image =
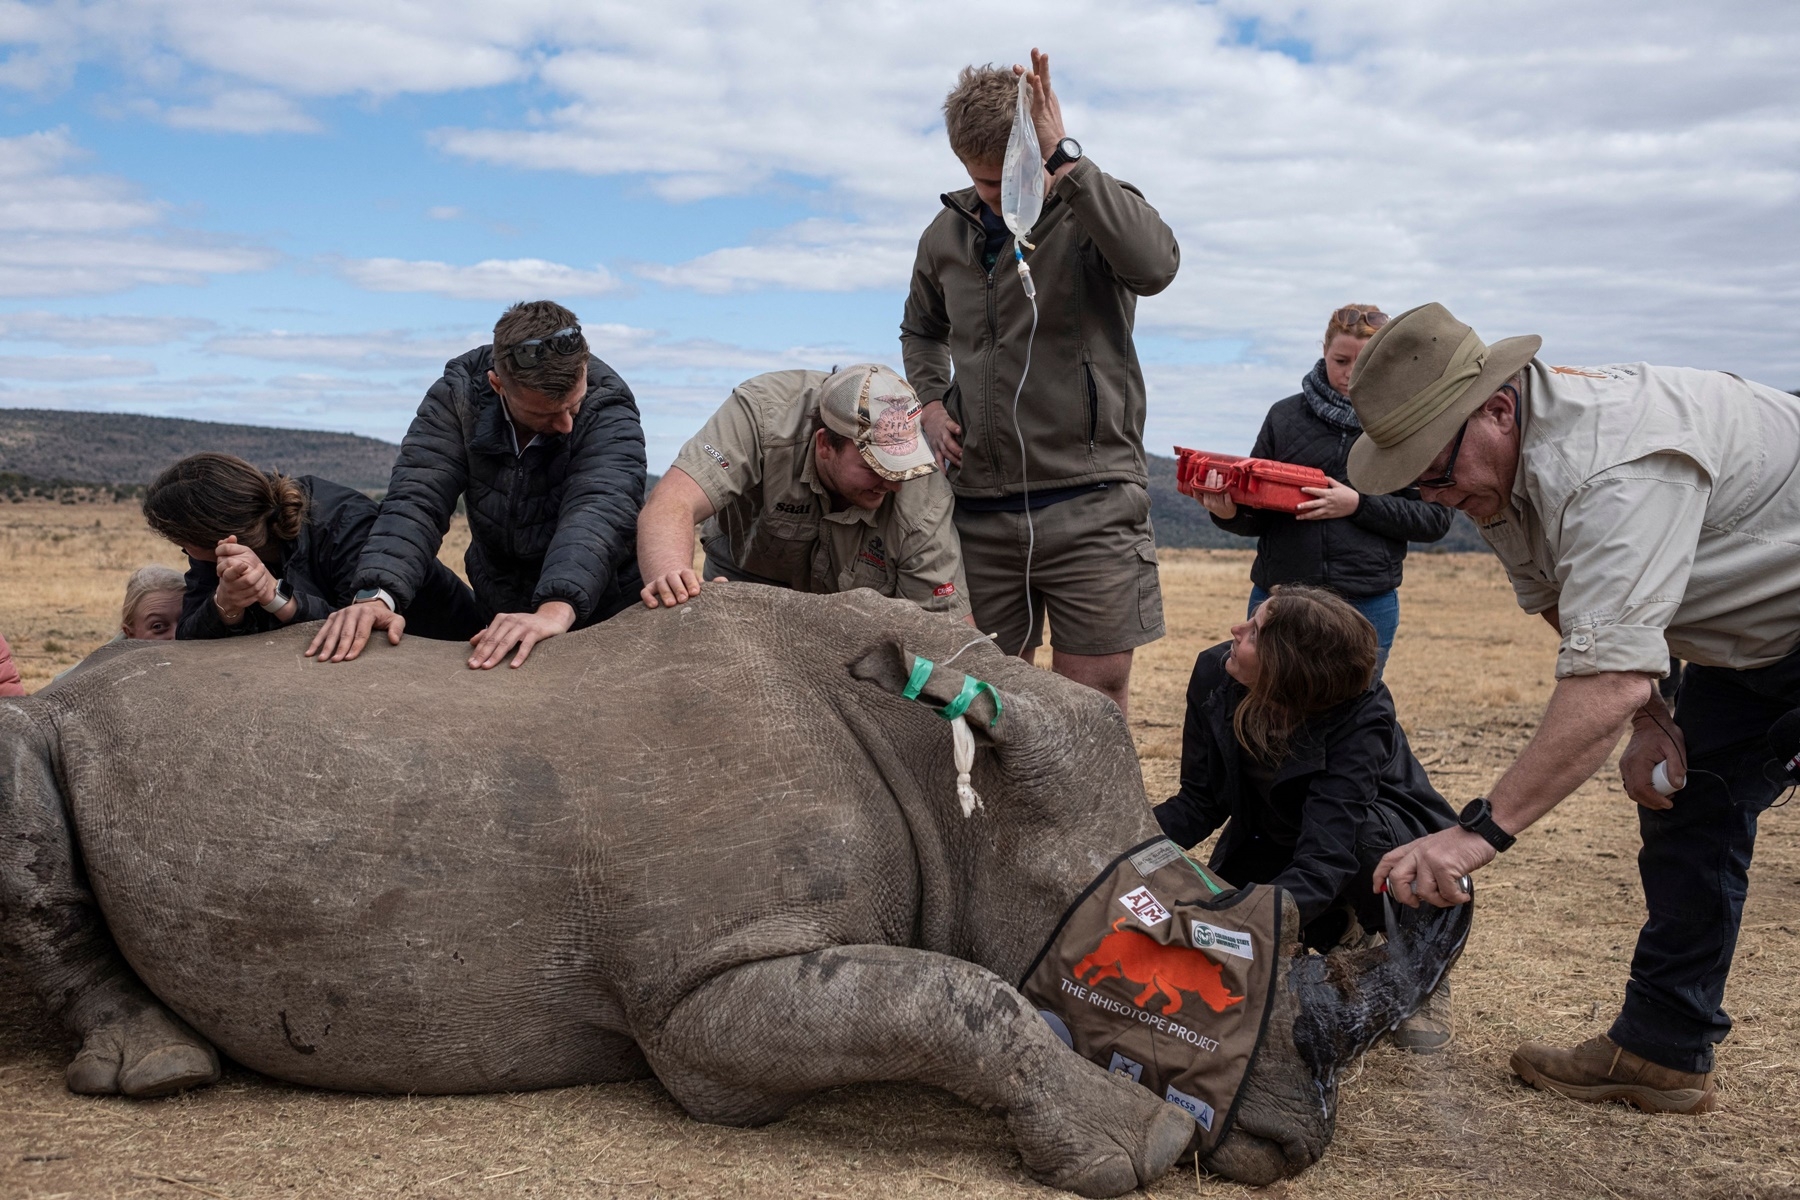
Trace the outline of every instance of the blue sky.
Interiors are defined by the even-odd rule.
[[[1230,3],[995,4],[978,30],[958,5],[532,3],[89,1],[0,7],[0,405],[99,409],[350,430],[396,439],[443,359],[479,342],[506,301],[550,294],[577,310],[597,347],[637,390],[657,470],[739,379],[772,368],[899,358],[895,335],[912,248],[941,191],[959,185],[936,107],[961,63],[1021,60],[1034,42],[1051,51],[1070,129],[1102,168],[1139,185],[1175,228],[1185,259],[1175,287],[1141,304],[1139,347],[1152,388],[1148,444],[1245,449],[1269,403],[1295,390],[1330,308],[1353,299],[1400,309],[1439,299],[1492,338],[1538,331],[1555,361],[1661,361],[1729,369],[1785,387],[1799,386],[1800,114],[1789,81],[1800,50],[1800,17],[1791,6],[1501,3],[1473,30],[1461,5],[1418,0],[1385,8]]]

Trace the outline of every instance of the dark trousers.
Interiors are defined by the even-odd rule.
[[[1686,738],[1688,779],[1668,810],[1639,809],[1642,844],[1638,862],[1649,915],[1635,950],[1624,1005],[1609,1034],[1619,1045],[1653,1062],[1678,1071],[1710,1072],[1714,1045],[1724,1039],[1732,1024],[1721,1004],[1740,924],[1759,816],[1788,786],[1765,740],[1770,726],[1785,712],[1800,705],[1800,651],[1768,667],[1736,671],[1688,664],[1681,678],[1674,718]]]

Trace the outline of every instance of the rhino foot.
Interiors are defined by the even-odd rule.
[[[220,1067],[215,1050],[184,1024],[156,1005],[90,1030],[66,1072],[68,1090],[79,1094],[100,1095],[122,1094],[136,1098],[151,1098],[208,1085],[220,1078]]]
[[[1059,1093],[1054,1109],[1030,1114],[1015,1112],[1010,1121],[1026,1168],[1048,1185],[1089,1197],[1114,1197],[1151,1184],[1185,1154],[1196,1133],[1196,1123],[1183,1109],[1160,1100],[1128,1079],[1106,1075],[1090,1064],[1078,1063],[1102,1078],[1080,1091],[1079,1111],[1071,1111],[1069,1092]]]

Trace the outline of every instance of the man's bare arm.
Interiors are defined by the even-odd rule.
[[[1651,676],[1633,672],[1615,672],[1561,679],[1530,743],[1488,795],[1496,824],[1515,836],[1553,808],[1604,764],[1628,718],[1656,691]],[[1416,840],[1390,852],[1374,871],[1374,884],[1410,906],[1422,901],[1442,906],[1466,902],[1469,897],[1457,881],[1494,859],[1495,849],[1481,836],[1458,826]]]
[[[640,595],[647,608],[670,607],[683,603],[701,590],[701,580],[692,567],[694,528],[714,514],[714,507],[699,484],[683,470],[672,466],[657,484],[638,518],[638,565],[645,584]]]

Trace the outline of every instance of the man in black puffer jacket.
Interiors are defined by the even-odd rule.
[[[635,566],[635,528],[645,491],[646,459],[639,414],[629,387],[604,363],[590,354],[574,313],[548,300],[513,305],[496,324],[494,342],[448,362],[444,375],[428,392],[403,442],[382,507],[358,564],[356,603],[332,615],[307,651],[331,662],[356,658],[373,630],[384,630],[396,645],[406,622],[394,609],[409,606],[461,499],[465,499],[472,539],[464,561],[484,626],[470,627],[470,668],[491,669],[517,648],[511,665],[520,666],[538,641],[608,618],[632,603],[641,585]]]

